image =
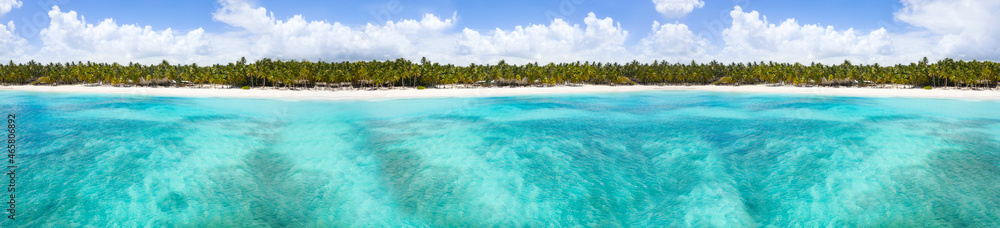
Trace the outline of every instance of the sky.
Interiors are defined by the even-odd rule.
[[[381,60],[403,58],[418,61],[423,57],[435,62],[459,64],[486,64],[504,60],[509,63],[597,61],[601,62],[662,61],[687,63],[693,61],[747,62],[762,61],[836,64],[841,62],[893,64],[914,62],[924,58],[1000,61],[1000,26],[992,25],[1000,19],[1000,1],[992,0],[633,0],[626,1],[572,0],[527,1],[385,0],[360,1],[196,0],[159,1],[155,0],[0,0],[0,61],[74,62],[83,61],[151,64],[160,62],[210,64],[234,62],[242,57],[252,60],[267,58],[288,60],[331,61]]]

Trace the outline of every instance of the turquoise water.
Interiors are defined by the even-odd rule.
[[[3,220],[2,226],[183,227],[337,227],[461,226],[544,227],[654,227],[671,226],[720,227],[795,226],[818,227],[1000,226],[1000,101],[859,98],[696,92],[651,92],[538,96],[329,102],[311,101],[173,98],[135,96],[0,92],[0,107],[18,117],[17,221]]]

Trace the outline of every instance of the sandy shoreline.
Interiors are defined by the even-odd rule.
[[[805,87],[779,86],[775,87],[758,85],[750,86],[597,86],[591,85],[574,87],[566,86],[548,87],[433,89],[420,90],[412,89],[377,90],[347,90],[337,91],[319,90],[235,89],[176,88],[122,87],[73,85],[69,86],[28,86],[0,86],[0,91],[15,91],[81,93],[123,94],[143,96],[192,97],[218,97],[241,98],[324,100],[363,100],[452,97],[485,97],[577,93],[627,92],[642,91],[700,91],[752,93],[801,94],[860,97],[896,97],[970,99],[981,100],[1000,100],[1000,90],[986,90],[982,91],[953,89],[936,89],[932,90],[912,89]]]

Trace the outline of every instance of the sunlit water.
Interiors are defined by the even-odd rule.
[[[1000,226],[1000,101],[858,98],[695,92],[652,92],[480,98],[329,102],[274,100],[176,98],[133,96],[0,92],[0,108],[18,116],[17,220],[4,219],[1,226],[188,227],[223,226],[252,227],[408,226],[603,227],[713,226],[718,227],[794,226],[821,227]]]

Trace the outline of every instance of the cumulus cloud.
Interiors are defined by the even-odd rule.
[[[0,22],[0,58],[4,58],[17,59],[22,57],[28,47],[27,41],[23,38],[15,33],[15,25],[12,20],[5,25]],[[18,0],[0,0],[0,17],[11,11],[12,9],[21,7],[23,3]]]
[[[25,53],[26,49],[28,45],[26,40],[15,33],[15,26],[12,21],[5,24],[7,25],[0,24],[0,58],[9,58],[14,59],[22,57]]]
[[[996,37],[1000,36],[1000,26],[995,25],[1000,19],[1000,17],[996,12],[1000,11],[1000,1],[956,0],[900,0],[905,7],[894,14],[896,19],[919,27],[925,28],[933,34],[927,38],[934,40],[933,50],[937,55],[955,58],[973,58],[997,60],[1000,55],[1000,41]]]
[[[0,0],[0,16],[2,16],[10,11],[15,8],[19,8],[21,7],[23,3],[19,0]]]
[[[667,17],[674,18],[682,17],[693,11],[695,8],[699,8],[703,7],[705,3],[700,0],[651,0],[654,4],[657,11]]]
[[[466,28],[459,33],[446,32],[456,24],[457,13],[447,19],[431,14],[426,14],[419,20],[390,21],[383,25],[368,24],[361,27],[351,27],[338,22],[308,21],[298,14],[286,20],[278,20],[263,7],[254,7],[242,0],[221,0],[222,7],[213,14],[213,19],[243,30],[248,34],[233,38],[231,42],[241,43],[250,48],[240,54],[253,58],[269,57],[274,58],[341,60],[359,60],[404,58],[415,59],[427,57],[437,61],[462,64],[495,62],[504,59],[511,62],[524,63],[530,61],[624,60],[630,56],[623,46],[628,33],[610,18],[599,19],[593,12],[584,19],[584,26],[570,24],[561,19],[555,19],[548,25],[519,26],[511,30],[496,29],[485,33]]]
[[[846,59],[858,62],[869,62],[881,60],[884,55],[891,54],[892,50],[891,41],[886,29],[879,29],[866,34],[857,32],[852,29],[838,31],[831,26],[824,27],[817,25],[801,25],[793,19],[788,19],[779,24],[773,24],[763,17],[757,11],[745,12],[737,5],[730,14],[733,19],[732,27],[723,30],[723,39],[727,45],[720,54],[720,59],[726,59],[736,61],[756,60],[764,61],[801,62],[814,61],[828,63],[837,63]]]
[[[223,6],[211,15],[214,20],[222,22],[232,26],[243,28],[251,31],[266,32],[275,23],[273,13],[269,14],[264,7],[252,7],[249,2],[237,0],[220,0],[219,3]]]
[[[324,21],[307,21],[300,15],[296,15],[286,20],[278,20],[263,7],[253,7],[245,1],[237,0],[221,0],[222,7],[213,14],[213,19],[244,30],[250,34],[240,38],[250,49],[245,54],[249,57],[258,58],[262,57],[304,59],[347,60],[384,59],[404,57],[410,58],[431,52],[439,52],[448,50],[428,50],[436,45],[418,46],[417,44],[426,43],[426,40],[440,36],[441,32],[453,26],[456,20],[457,14],[446,20],[432,14],[426,14],[419,20],[403,20],[395,22],[390,21],[383,25],[367,25],[356,29],[336,22],[332,23]]]
[[[181,33],[171,29],[155,30],[148,26],[116,24],[111,18],[90,24],[74,11],[64,12],[55,6],[48,14],[52,21],[40,34],[41,48],[29,48],[29,42],[15,33],[14,23],[0,24],[0,57],[21,61],[33,59],[43,62],[83,61],[156,63],[164,59],[174,62],[207,64],[231,62],[241,57],[341,61],[405,58],[415,60],[425,57],[438,62],[459,64],[490,63],[505,60],[510,63],[595,61],[617,62],[665,60],[675,62],[719,60],[723,62],[767,61],[839,63],[846,59],[859,63],[898,63],[915,61],[924,56],[935,58],[972,58],[996,60],[1000,51],[1000,28],[989,23],[1000,20],[1000,14],[989,13],[1000,10],[1000,2],[961,0],[901,0],[906,7],[895,13],[897,20],[924,29],[894,34],[882,29],[872,31],[838,30],[833,27],[799,23],[793,18],[774,23],[756,11],[745,12],[738,5],[731,11],[732,25],[723,31],[720,42],[716,43],[691,31],[689,26],[679,22],[667,23],[653,22],[651,30],[636,42],[627,44],[630,34],[615,20],[589,13],[579,25],[560,18],[541,24],[481,30],[467,28],[457,29],[457,12],[447,17],[427,13],[420,18],[357,26],[346,25],[336,22],[307,20],[301,15],[280,19],[263,7],[255,6],[245,0],[219,0],[221,7],[212,13],[212,19],[232,27],[230,31],[213,33],[198,29]],[[673,0],[653,0],[657,10],[669,17],[680,17],[705,4],[701,1]],[[0,9],[20,7],[20,1],[0,0]]]
[[[525,27],[518,26],[508,31],[497,29],[490,34],[484,34],[468,28],[464,29],[458,43],[458,54],[468,57],[467,61],[474,62],[494,62],[504,58],[509,62],[521,63],[535,61],[554,61],[558,62],[583,61],[619,61],[627,59],[630,55],[624,47],[624,43],[629,33],[623,29],[610,18],[599,19],[594,13],[589,13],[584,20],[585,28],[577,24],[571,25],[561,19],[555,19],[548,25],[533,25]]]
[[[164,59],[173,61],[188,62],[201,61],[200,57],[208,53],[210,47],[203,29],[197,29],[184,34],[169,29],[163,30],[154,30],[149,26],[141,27],[137,25],[118,25],[111,19],[106,19],[95,25],[89,23],[74,11],[62,12],[58,6],[54,6],[47,14],[51,19],[49,26],[40,32],[41,38],[44,44],[37,56],[43,60],[50,61],[96,61],[100,62],[131,61],[146,63],[154,63]]]
[[[704,59],[711,46],[709,42],[706,38],[696,35],[688,29],[687,25],[678,23],[664,24],[654,21],[651,34],[647,37],[642,39],[637,47],[640,51],[644,60],[664,60],[676,62],[693,60],[698,59]]]

